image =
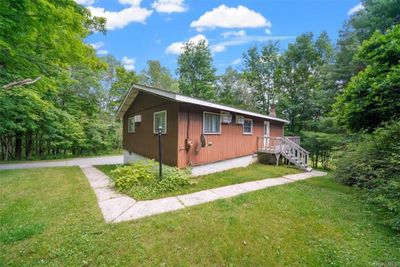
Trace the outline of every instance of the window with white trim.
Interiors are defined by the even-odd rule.
[[[206,134],[220,134],[221,132],[221,119],[220,114],[216,113],[204,112],[203,115],[203,133]]]
[[[167,132],[167,111],[165,110],[163,111],[156,112],[154,113],[153,124],[153,133],[157,134],[160,127],[161,127],[162,131],[162,134],[166,134]]]
[[[253,132],[253,120],[251,119],[244,119],[243,128],[243,134],[252,134]]]
[[[128,117],[128,133],[135,133],[135,121],[134,117],[130,117],[129,119]]]

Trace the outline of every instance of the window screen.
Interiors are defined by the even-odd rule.
[[[165,134],[167,133],[167,111],[162,111],[158,112],[155,112],[154,115],[154,133],[158,133],[159,128],[161,127],[162,129],[162,133]]]
[[[252,134],[253,123],[251,119],[246,119],[244,120],[243,129],[243,133],[246,134]]]
[[[135,131],[135,122],[134,117],[130,117],[129,119],[128,117],[128,133],[134,133]]]
[[[219,134],[221,129],[220,130],[221,125],[220,120],[220,114],[208,113],[205,112],[203,115],[203,132],[206,134]]]

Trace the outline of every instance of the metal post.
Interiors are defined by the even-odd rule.
[[[158,130],[158,135],[159,151],[159,177],[161,180],[162,176],[162,144],[161,140],[162,132],[162,127],[159,127]]]

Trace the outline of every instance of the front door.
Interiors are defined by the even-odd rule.
[[[270,148],[269,147],[269,145],[270,141],[269,143],[270,131],[270,122],[268,121],[264,121],[264,149]]]

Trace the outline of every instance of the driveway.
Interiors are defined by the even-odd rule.
[[[20,163],[0,164],[0,170],[13,169],[22,169],[31,168],[50,167],[69,166],[92,165],[96,165],[119,164],[123,164],[123,155],[118,155],[116,156],[103,156],[99,157],[81,158],[76,158],[60,160],[42,161],[36,161]]]

